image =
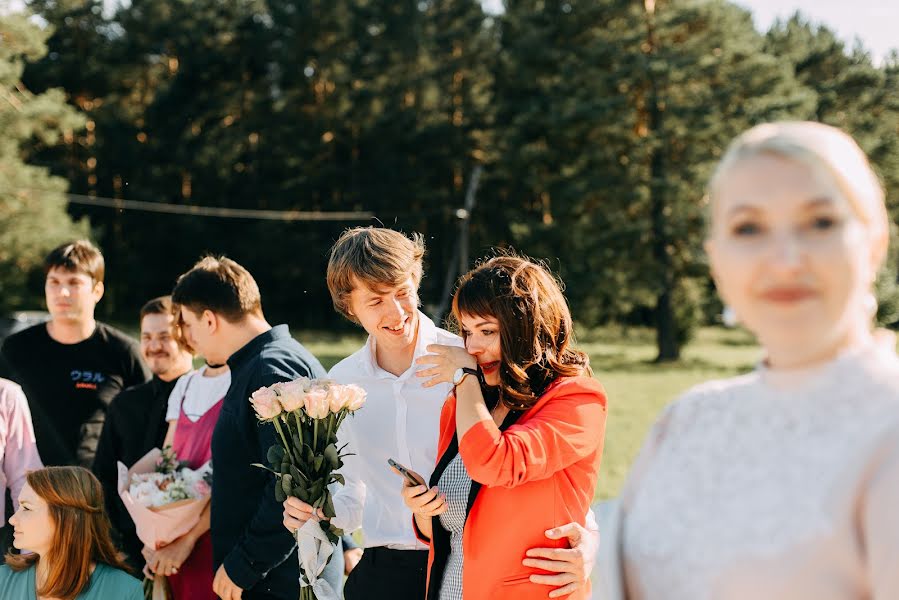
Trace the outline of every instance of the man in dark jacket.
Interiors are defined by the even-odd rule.
[[[295,600],[299,594],[299,569],[293,536],[282,526],[283,506],[275,500],[273,475],[252,463],[266,463],[267,449],[276,443],[276,433],[271,423],[259,424],[248,399],[258,388],[302,377],[325,377],[325,371],[315,357],[291,336],[286,325],[270,326],[263,314],[258,286],[248,271],[228,258],[206,257],[180,277],[172,294],[173,302],[181,306],[182,330],[188,344],[209,362],[229,364],[232,379],[212,439],[213,480],[211,506],[211,526],[215,575],[213,589],[223,600]],[[340,571],[327,579],[339,581],[342,576],[342,560]]]
[[[133,522],[120,499],[117,489],[117,461],[129,467],[153,448],[162,448],[168,425],[165,418],[169,396],[177,380],[192,368],[192,355],[177,342],[170,296],[164,296],[148,301],[140,311],[141,338],[140,343],[141,354],[154,376],[150,381],[127,389],[116,396],[108,409],[105,423],[96,452],[92,470],[103,485],[106,504],[110,519],[129,562],[138,571],[143,569],[144,561],[141,551],[143,544],[137,537]]]

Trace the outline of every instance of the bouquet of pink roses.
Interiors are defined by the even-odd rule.
[[[281,443],[268,449],[267,460],[277,480],[275,488],[276,501],[283,502],[289,496],[295,497],[321,510],[330,519],[335,515],[329,484],[345,482],[343,476],[337,472],[343,465],[342,448],[338,448],[337,432],[345,417],[363,406],[366,393],[360,386],[339,384],[329,380],[301,378],[296,380],[261,388],[252,394],[250,401],[259,420],[273,423]],[[319,576],[326,565],[342,532],[327,521],[310,520],[296,532],[301,570],[301,600],[339,600],[335,591]]]

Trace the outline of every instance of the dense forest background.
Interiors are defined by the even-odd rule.
[[[106,297],[99,307],[101,319],[132,320],[145,299],[170,291],[176,277],[205,252],[225,253],[251,269],[261,285],[267,316],[303,328],[349,328],[331,309],[323,275],[329,247],[346,226],[374,224],[423,233],[429,246],[421,300],[432,313],[445,303],[448,280],[494,247],[510,247],[545,261],[564,278],[575,318],[584,327],[615,323],[653,326],[660,360],[675,359],[697,325],[715,322],[720,310],[701,250],[704,225],[704,185],[716,160],[732,137],[753,124],[774,119],[815,119],[844,128],[867,150],[886,186],[891,214],[899,218],[899,53],[876,64],[862,46],[848,47],[829,29],[812,25],[799,14],[760,33],[746,10],[724,0],[507,0],[502,15],[486,15],[478,0],[136,0],[106,15],[99,0],[30,0],[29,13],[0,15],[0,311],[42,307],[41,257],[52,245],[76,235],[90,235],[107,258]],[[234,218],[138,210],[131,204],[256,210],[261,218]],[[882,319],[895,320],[896,262],[892,261],[880,284]]]

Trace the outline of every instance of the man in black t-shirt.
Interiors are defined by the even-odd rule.
[[[51,318],[49,322],[31,327],[8,338],[3,344],[2,353],[12,370],[12,378],[24,388],[31,409],[39,452],[46,465],[72,465],[91,466],[109,402],[123,389],[149,380],[150,373],[142,361],[137,343],[123,333],[94,319],[94,309],[103,294],[104,260],[98,249],[89,242],[81,240],[59,246],[45,260],[45,297]]]

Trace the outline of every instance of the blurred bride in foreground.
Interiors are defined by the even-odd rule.
[[[706,248],[719,294],[764,348],[766,358],[752,374],[698,385],[668,407],[652,429],[630,473],[618,503],[601,515],[601,554],[595,582],[598,598],[641,600],[748,600],[786,598],[793,600],[882,600],[899,598],[899,363],[892,334],[873,332],[873,283],[887,252],[889,227],[882,188],[863,153],[849,136],[827,125],[795,122],[758,125],[735,140],[720,163],[709,187],[711,222]]]

